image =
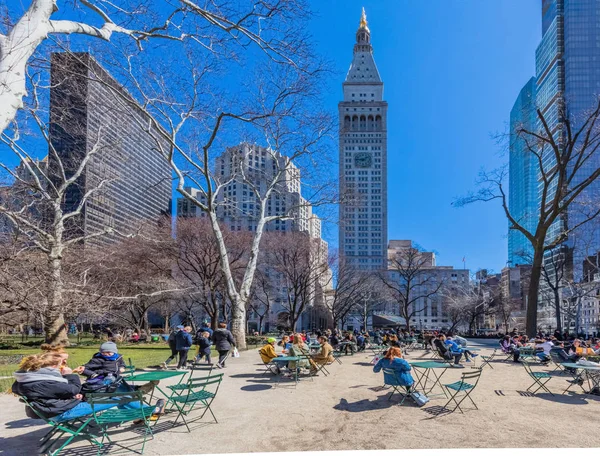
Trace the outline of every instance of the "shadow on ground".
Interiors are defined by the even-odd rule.
[[[342,398],[340,399],[340,403],[333,407],[334,409],[349,412],[361,412],[386,409],[394,406],[398,406],[400,399],[396,399],[388,400],[389,394],[379,396],[374,400],[365,399],[350,403],[346,399]],[[404,402],[403,407],[408,403]]]

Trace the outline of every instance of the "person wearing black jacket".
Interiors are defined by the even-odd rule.
[[[453,366],[457,367],[461,367],[463,366],[459,363],[462,356],[461,353],[452,354],[449,346],[444,343],[442,335],[440,334],[434,339],[433,343],[437,350],[440,355],[445,360],[450,360],[454,359],[454,363]]]
[[[166,361],[162,363],[162,368],[167,369],[168,365],[172,360],[176,358],[178,354],[177,347],[176,337],[178,332],[182,331],[185,328],[181,325],[179,325],[171,332],[169,336],[167,341],[170,349],[171,349],[171,355]]]
[[[56,422],[65,421],[92,414],[92,408],[90,404],[82,400],[81,385],[78,375],[72,372],[82,372],[83,367],[72,370],[64,365],[64,355],[49,352],[36,355],[31,355],[24,358],[20,365],[20,369],[14,373],[15,380],[11,389],[14,394],[24,397],[39,414],[47,418],[53,418]],[[97,404],[94,409],[98,411],[118,406],[118,402],[114,404]],[[141,408],[141,403],[132,402],[121,406],[125,408]],[[39,418],[30,414],[27,408],[28,417]]]
[[[228,355],[230,350],[235,346],[235,341],[231,332],[227,328],[227,323],[221,322],[218,329],[214,331],[212,338],[214,343],[215,347],[219,354],[219,362],[215,365],[219,368],[225,368],[225,361]]]
[[[118,352],[118,348],[114,342],[105,342],[100,347],[99,352],[95,354],[90,361],[83,366],[82,376],[83,375],[91,379],[101,376],[104,377],[112,376],[116,378],[125,370],[125,363],[122,356]]]

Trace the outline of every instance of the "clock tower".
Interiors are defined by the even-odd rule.
[[[367,23],[364,7],[356,37],[352,62],[343,85],[343,100],[338,104],[339,118],[339,185],[340,195],[339,232],[340,260],[361,270],[378,270],[387,268],[387,104],[383,99],[383,84],[374,60],[370,32]]]

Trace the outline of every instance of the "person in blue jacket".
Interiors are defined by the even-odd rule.
[[[372,370],[376,373],[380,372],[383,369],[393,369],[397,375],[392,375],[384,372],[384,378],[385,384],[390,385],[409,387],[413,385],[414,381],[412,376],[410,373],[411,367],[408,362],[403,359],[401,349],[397,347],[390,347],[387,351],[385,357],[379,360]]]
[[[186,326],[185,328],[177,333],[175,338],[176,342],[176,349],[178,353],[179,357],[179,361],[176,369],[185,369],[186,367],[188,353],[193,343],[192,337],[190,333],[193,329],[189,326]]]
[[[445,338],[444,343],[449,346],[452,354],[457,354],[459,353],[464,354],[466,362],[470,362],[472,358],[476,357],[477,355],[468,350],[469,349],[464,348],[456,343],[451,336]]]

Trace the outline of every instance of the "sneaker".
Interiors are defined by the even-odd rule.
[[[156,404],[155,408],[153,411],[153,415],[160,415],[164,412],[165,404],[166,406],[166,401],[163,399],[159,399]]]
[[[168,367],[167,363],[165,362],[164,361],[161,365],[162,370],[163,369],[167,369]]]
[[[471,359],[465,359],[465,362],[470,363],[471,361]]]
[[[472,358],[475,358],[480,355],[474,353],[474,354],[471,355]]]

